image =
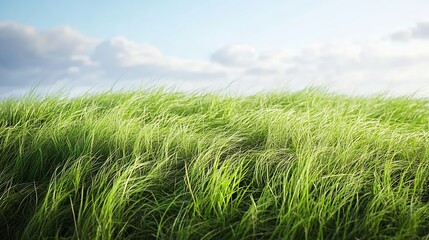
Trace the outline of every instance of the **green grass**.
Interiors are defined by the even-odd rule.
[[[429,99],[370,97],[350,97],[335,95],[312,89],[299,92],[262,94],[244,97],[230,97],[213,94],[200,95],[150,90],[124,93],[106,93],[75,98],[55,97],[38,98],[31,95],[18,99],[7,99],[0,102],[0,236],[5,238],[36,239],[149,239],[153,238],[166,239],[410,239],[429,238]]]

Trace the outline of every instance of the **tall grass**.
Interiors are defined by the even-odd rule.
[[[76,239],[361,239],[408,239],[429,238],[429,107],[427,99],[371,97],[363,98],[334,95],[311,89],[293,93],[273,93],[244,97],[229,97],[212,94],[204,95],[150,91],[90,95],[72,99],[59,96],[40,98],[30,95],[17,100],[3,100],[0,104],[0,236],[8,238],[37,239],[71,238]]]

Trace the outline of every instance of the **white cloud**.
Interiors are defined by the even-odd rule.
[[[39,31],[32,27],[11,22],[0,23],[0,95],[6,95],[14,91],[18,92],[33,87],[54,89],[63,86],[67,88],[87,87],[103,85],[110,86],[119,81],[130,83],[141,80],[166,78],[172,81],[179,80],[198,80],[202,81],[225,78],[229,71],[224,67],[205,61],[190,60],[163,55],[157,48],[146,44],[137,43],[122,37],[117,37],[101,41],[86,37],[69,27],[64,27],[46,31]]]
[[[422,41],[411,44],[406,42],[401,42],[386,40],[378,40],[365,43],[342,43],[313,45],[296,52],[281,50],[268,53],[264,52],[260,53],[253,51],[251,61],[244,61],[242,51],[233,51],[229,49],[242,49],[242,46],[229,46],[224,48],[219,52],[227,52],[228,61],[223,61],[224,66],[229,61],[233,67],[246,70],[240,78],[255,81],[261,79],[267,81],[260,83],[262,89],[276,89],[280,87],[286,87],[297,88],[310,85],[315,86],[321,85],[342,93],[368,94],[388,91],[394,94],[412,94],[416,92],[429,97],[429,71],[426,70],[429,65],[429,42]],[[234,59],[240,59],[240,64],[235,64]]]
[[[233,67],[237,66],[240,67],[245,66],[251,64],[255,61],[257,56],[255,49],[249,46],[242,44],[235,44],[233,45],[226,46],[218,50],[212,54],[211,59],[212,61],[226,66]]]
[[[117,37],[112,39],[104,41],[98,44],[94,51],[92,55],[92,59],[97,62],[107,67],[131,67],[135,66],[148,64],[159,61],[162,56],[160,51],[154,47],[147,45],[143,44],[139,44],[129,40],[123,37]]]
[[[406,30],[399,31],[394,33],[390,36],[392,40],[400,41],[417,40],[429,40],[429,22],[420,22],[416,24],[416,26]]]
[[[208,60],[193,60],[165,55],[160,50],[153,46],[132,41],[123,37],[118,37],[99,41],[83,35],[69,27],[65,27],[46,31],[38,31],[32,27],[9,22],[0,24],[0,94],[6,95],[36,85],[56,89],[62,86],[78,89],[100,89],[112,86],[115,81],[118,86],[166,85],[185,90],[208,89],[222,89],[227,88],[235,92],[243,93],[287,87],[294,90],[310,85],[323,85],[339,92],[365,94],[389,90],[397,94],[409,94],[419,91],[422,95],[429,96],[429,71],[426,70],[429,65],[429,41],[398,41],[392,35],[387,39],[361,43],[316,44],[300,50],[281,49],[259,52],[252,47],[244,44],[237,44],[226,46],[214,52]],[[407,32],[409,38],[413,37],[421,39],[425,36],[426,26],[421,23]]]
[[[201,61],[189,60],[173,57],[163,55],[157,48],[146,44],[140,44],[126,39],[122,37],[118,37],[104,41],[97,45],[91,58],[93,62],[97,64],[106,74],[110,74],[111,70],[128,72],[136,78],[141,78],[154,77],[154,78],[166,76],[171,79],[186,79],[190,80],[195,79],[203,80],[215,77],[223,77],[227,74],[225,68],[205,61]]]
[[[95,41],[82,35],[78,32],[69,27],[64,27],[43,32],[40,32],[31,27],[10,22],[0,23],[0,63],[2,67],[15,68],[27,68],[42,67],[45,65],[68,65],[79,61],[75,57],[85,52]]]
[[[85,55],[87,50],[93,45],[95,41],[83,35],[69,27],[65,27],[42,32],[40,32],[31,27],[11,22],[0,23],[0,87],[22,86],[53,78],[57,78],[66,73],[66,69],[78,69],[88,64],[87,59]]]

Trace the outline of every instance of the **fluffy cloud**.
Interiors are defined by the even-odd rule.
[[[392,40],[401,41],[405,41],[418,39],[423,40],[421,39],[429,40],[429,22],[420,22],[414,27],[410,29],[396,32],[396,33],[391,34],[391,36],[390,36]]]
[[[151,86],[166,85],[185,90],[208,89],[227,89],[240,93],[247,93],[256,91],[278,89],[283,87],[295,90],[310,85],[322,85],[338,92],[364,94],[380,92],[389,90],[396,94],[410,94],[416,92],[429,97],[429,73],[426,69],[429,64],[429,41],[403,41],[413,39],[423,39],[428,37],[429,24],[420,23],[414,28],[380,40],[362,43],[344,43],[312,45],[300,50],[276,49],[270,51],[260,52],[250,46],[243,44],[237,44],[226,46],[214,52],[208,60],[192,60],[164,55],[157,47],[131,41],[123,37],[101,40],[97,40],[83,35],[69,27],[64,27],[46,31],[39,31],[29,26],[10,23],[0,23],[0,95],[6,96],[15,91],[21,91],[34,85],[56,89],[70,87],[72,91],[84,91],[84,89],[101,89],[112,86],[115,82],[119,86],[142,86],[142,81]]]
[[[140,44],[134,42],[122,37],[117,37],[112,39],[104,41],[98,44],[94,51],[92,55],[92,59],[97,62],[107,67],[131,67],[141,65],[150,64],[158,61],[162,56],[160,51],[154,47],[148,45]]]
[[[236,44],[234,45],[226,46],[218,50],[211,55],[211,60],[220,64],[231,67],[238,66],[244,66],[248,65],[252,63],[256,60],[256,50],[249,46],[242,44]]]
[[[104,41],[97,45],[91,58],[96,64],[103,69],[110,69],[123,70],[131,72],[138,77],[158,77],[165,75],[172,79],[208,79],[214,77],[225,77],[226,69],[204,61],[192,61],[173,57],[165,56],[156,48],[152,46],[144,44],[140,44],[126,39],[122,37],[117,37],[112,39]]]
[[[429,96],[429,73],[426,69],[429,64],[429,42],[423,41],[411,44],[404,42],[385,40],[380,40],[364,43],[345,43],[313,45],[296,52],[281,50],[273,52],[265,52],[259,53],[247,47],[248,51],[235,51],[235,49],[244,49],[242,45],[225,47],[214,54],[224,53],[222,58],[216,58],[212,57],[212,61],[228,66],[228,63],[234,67],[243,70],[242,79],[252,80],[263,79],[267,81],[260,83],[260,89],[276,89],[280,87],[296,88],[306,86],[327,86],[329,89],[345,93],[368,94],[383,92],[387,91],[393,94],[412,94],[416,92],[423,96]],[[243,56],[252,51],[251,61],[242,61]],[[224,61],[217,60],[224,59]]]
[[[224,67],[205,61],[190,60],[163,55],[157,48],[146,44],[137,43],[122,37],[117,37],[105,40],[92,39],[83,35],[69,27],[64,27],[46,31],[39,31],[32,27],[11,22],[0,23],[0,95],[5,95],[15,90],[19,92],[23,89],[27,89],[37,85],[37,89],[46,88],[79,88],[99,85],[110,86],[119,80],[129,86],[134,81],[141,80],[166,78],[171,81],[178,80],[208,80],[216,78],[226,78],[229,71]]]
[[[85,54],[88,49],[94,44],[93,40],[82,35],[78,32],[69,27],[64,27],[43,32],[40,32],[31,27],[11,22],[0,23],[0,87],[4,87],[16,85],[25,85],[53,77],[57,78],[69,72],[78,72],[80,68],[88,64],[89,59]]]
[[[8,22],[6,23],[0,23],[0,53],[0,66],[10,68],[26,68],[43,67],[43,65],[70,65],[78,59],[75,58],[90,46],[92,41],[69,27],[60,28],[43,32],[38,32],[32,27],[21,25],[14,23]]]

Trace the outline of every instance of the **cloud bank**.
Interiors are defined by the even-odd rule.
[[[407,95],[415,93],[429,97],[429,22],[422,22],[408,29],[397,32],[378,40],[362,43],[350,43],[316,44],[299,50],[285,49],[276,49],[262,52],[246,44],[231,44],[215,51],[207,59],[195,60],[165,55],[154,46],[135,42],[124,37],[116,37],[109,39],[97,39],[86,36],[68,26],[40,32],[33,27],[12,22],[2,22],[0,26],[0,97],[21,93],[34,86],[52,89],[69,88],[73,91],[83,91],[91,88],[103,90],[115,84],[126,87],[139,86],[139,87],[168,85],[183,90],[214,89],[227,89],[241,93],[286,88],[296,90],[310,85],[317,86],[321,85],[338,92],[357,94],[369,94],[389,91],[394,94]]]

